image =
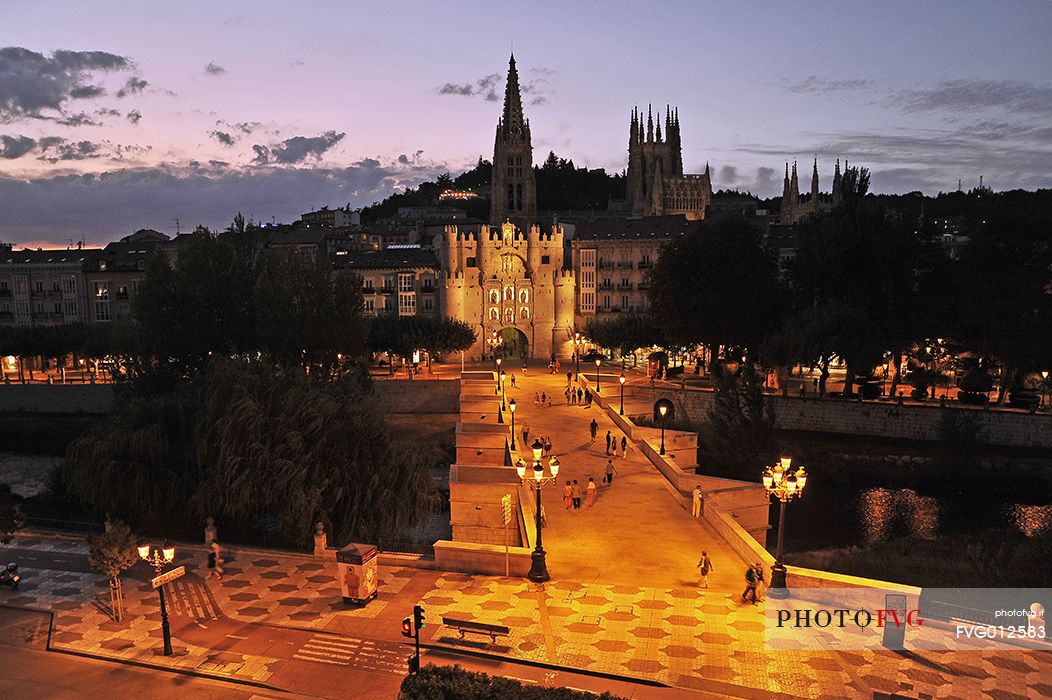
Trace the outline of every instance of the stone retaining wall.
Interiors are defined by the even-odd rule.
[[[949,402],[945,408],[937,405],[899,404],[893,402],[806,398],[769,395],[765,398],[773,410],[776,428],[780,430],[858,435],[906,440],[937,441],[942,439],[943,418],[949,411],[959,411],[977,422],[982,441],[990,445],[1016,447],[1052,449],[1052,415],[1010,410],[985,410]],[[626,388],[626,400],[650,405],[662,397],[671,400],[675,407],[677,420],[686,418],[695,423],[705,422],[713,403],[713,392],[704,390],[654,387],[632,385]]]

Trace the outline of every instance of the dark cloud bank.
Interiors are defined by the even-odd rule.
[[[397,161],[385,164],[375,159],[364,159],[343,168],[293,168],[268,166],[237,170],[229,168],[225,162],[192,163],[186,168],[127,169],[98,174],[60,176],[24,181],[0,177],[0,201],[5,203],[4,221],[0,231],[0,241],[49,240],[56,243],[83,236],[90,243],[105,243],[145,226],[168,232],[173,218],[179,217],[185,226],[199,223],[214,227],[226,226],[238,211],[262,221],[291,221],[315,205],[351,203],[359,207],[384,198],[401,187],[416,185],[445,171],[449,166],[432,164],[407,167]]]

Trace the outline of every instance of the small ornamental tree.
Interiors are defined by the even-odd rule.
[[[123,604],[120,574],[135,564],[139,559],[137,548],[138,543],[130,528],[120,520],[107,522],[107,531],[102,534],[94,534],[87,537],[89,563],[93,569],[110,577],[109,587],[114,620],[119,621],[123,620]]]

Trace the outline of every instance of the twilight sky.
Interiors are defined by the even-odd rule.
[[[447,170],[460,173],[481,155],[490,159],[509,53],[514,48],[534,137],[535,162],[552,150],[587,167],[626,168],[629,114],[633,105],[679,106],[686,170],[699,173],[710,162],[715,188],[741,188],[763,196],[780,194],[785,160],[799,159],[804,190],[815,155],[826,192],[836,156],[872,168],[874,191],[931,193],[984,183],[996,189],[1052,187],[1052,2],[845,2],[841,3],[635,2],[326,2],[155,2],[7,2],[0,31],[0,241],[36,246],[106,242],[146,226],[174,234],[175,225],[224,227],[238,211],[258,221],[290,221],[318,205],[364,205]]]

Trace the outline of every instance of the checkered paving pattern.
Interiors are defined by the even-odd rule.
[[[453,646],[475,648],[523,659],[655,680],[679,687],[712,690],[714,681],[797,698],[872,698],[875,691],[907,698],[967,699],[985,696],[1003,698],[1052,697],[1052,654],[1043,651],[957,652],[920,652],[903,654],[887,651],[830,652],[770,650],[765,647],[762,608],[741,603],[735,594],[690,588],[666,589],[559,582],[537,585],[502,579],[446,574],[422,601],[436,625],[446,614],[509,626],[512,634],[493,643],[481,635],[461,640],[456,631],[446,627],[435,631],[432,641]]]

